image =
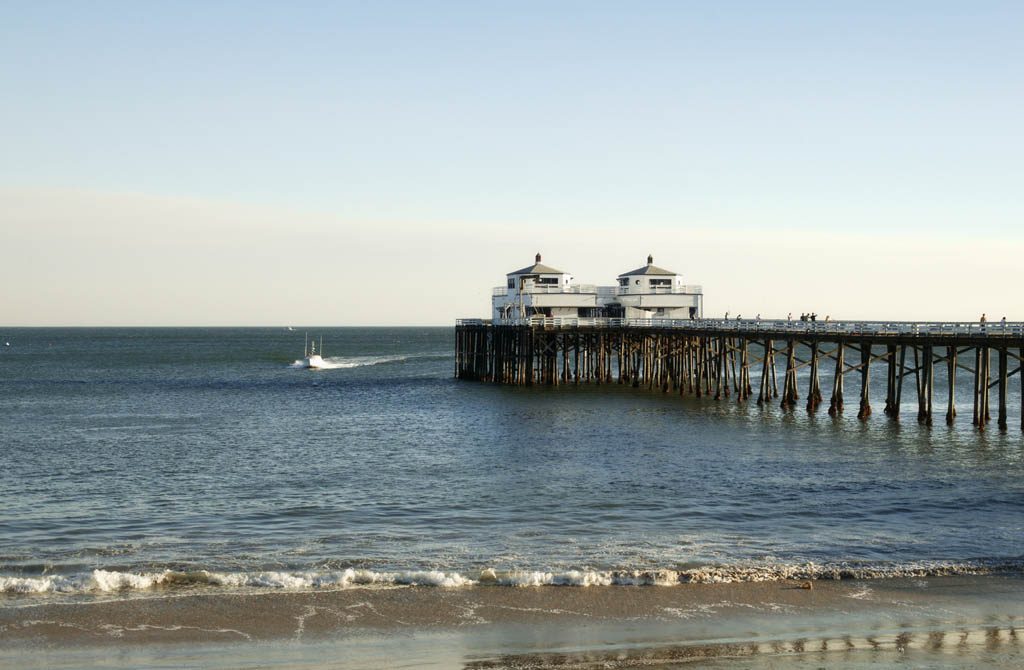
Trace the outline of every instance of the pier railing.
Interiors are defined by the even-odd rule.
[[[477,325],[520,326],[538,328],[658,328],[705,331],[746,332],[813,334],[900,336],[955,336],[1024,337],[1024,322],[963,322],[867,321],[852,320],[836,321],[814,321],[754,319],[647,319],[564,317],[536,317],[486,320],[482,319],[458,319],[456,323],[462,326]]]

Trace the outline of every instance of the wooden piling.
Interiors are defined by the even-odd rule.
[[[860,347],[861,351],[861,383],[860,406],[858,414],[858,418],[865,419],[869,417],[871,413],[869,393],[871,350],[871,342],[863,342]]]
[[[1008,360],[1006,346],[1000,346],[998,350],[998,426],[1000,430],[1007,430],[1007,405],[1006,401],[1007,387],[1007,374]]]
[[[957,346],[947,346],[947,380],[948,400],[946,416],[946,424],[952,425],[956,416],[955,401],[955,388],[957,361]]]
[[[957,413],[957,368],[973,372],[972,423],[981,430],[995,413],[1000,430],[1008,429],[1010,406],[1018,397],[1009,391],[1010,378],[1019,373],[1024,388],[1024,340],[1016,330],[1012,337],[990,333],[963,337],[879,334],[873,339],[856,332],[822,333],[811,329],[799,337],[786,330],[774,332],[774,336],[785,339],[785,346],[776,350],[772,334],[752,329],[746,333],[733,328],[717,330],[703,325],[690,330],[656,325],[648,328],[629,326],[587,328],[547,322],[542,326],[519,324],[513,326],[457,325],[455,336],[454,375],[459,379],[518,385],[544,384],[554,386],[570,382],[625,383],[702,396],[729,397],[734,392],[739,403],[752,397],[752,367],[759,365],[758,404],[779,396],[782,408],[793,409],[799,396],[798,370],[808,366],[806,409],[812,413],[821,401],[821,359],[832,358],[835,364],[829,413],[834,416],[843,410],[845,374],[859,372],[861,379],[859,419],[870,416],[870,368],[873,361],[886,361],[885,413],[899,419],[904,377],[913,372],[917,392],[918,415],[923,425],[931,425],[935,409],[935,367],[945,361],[946,369],[939,379],[946,382],[946,423],[953,424]],[[780,398],[775,355],[784,354],[786,363]],[[861,349],[859,365],[847,366],[845,352],[848,346]],[[885,352],[875,357],[872,344],[883,344]],[[913,364],[908,366],[907,347],[912,347]],[[1019,416],[1024,429],[1024,401]],[[974,353],[973,370],[966,358]],[[809,350],[808,360],[796,357]]]
[[[833,390],[830,405],[828,412],[830,416],[835,416],[843,410],[843,386],[845,362],[844,363],[845,343],[841,338],[838,343],[835,359],[835,372],[833,380]]]

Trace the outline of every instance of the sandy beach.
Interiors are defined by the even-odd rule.
[[[542,668],[547,667],[652,667],[695,662],[742,667],[772,667],[781,661],[847,667],[891,658],[932,667],[962,667],[981,660],[993,667],[1018,667],[1024,660],[1024,580],[1019,576],[968,576],[921,579],[817,581],[810,590],[795,582],[644,587],[435,588],[425,587],[369,588],[281,593],[156,593],[137,598],[58,603],[9,598],[0,611],[0,659],[6,666],[33,667],[400,667]]]

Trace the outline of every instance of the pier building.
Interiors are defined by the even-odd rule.
[[[518,319],[535,316],[558,318],[567,317],[589,317],[604,316],[597,311],[597,287],[593,285],[583,285],[573,283],[571,274],[543,264],[541,254],[537,252],[534,264],[508,273],[505,286],[495,287],[492,292],[492,315],[495,320]]]
[[[560,318],[603,318],[694,319],[703,317],[703,298],[701,286],[684,284],[682,275],[653,265],[653,256],[648,256],[646,265],[619,275],[617,285],[605,286],[574,283],[571,274],[543,264],[541,254],[536,253],[535,264],[507,273],[505,286],[495,287],[492,291],[492,319],[497,322],[535,317]]]
[[[621,309],[621,313],[615,315],[609,307],[607,317],[667,319],[694,319],[703,317],[703,295],[701,286],[684,284],[680,274],[653,265],[653,256],[648,255],[646,265],[618,276],[617,302]]]

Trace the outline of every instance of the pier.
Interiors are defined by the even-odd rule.
[[[1009,387],[1012,377],[1018,376],[1017,412],[1024,430],[1024,390],[1020,387],[1024,357],[1024,323],[820,321],[690,319],[557,318],[538,316],[514,319],[462,319],[457,321],[455,375],[459,379],[514,385],[608,383],[744,402],[753,398],[760,406],[773,401],[789,412],[801,405],[812,413],[824,404],[823,377],[830,388],[828,413],[834,416],[844,411],[847,377],[855,379],[857,417],[865,420],[872,414],[871,375],[884,376],[884,414],[899,421],[905,389],[917,399],[917,420],[931,426],[935,414],[945,409],[945,422],[952,424],[965,404],[957,405],[958,373],[970,375],[972,424],[983,431],[995,415],[998,428],[1006,430],[1009,422]]]

